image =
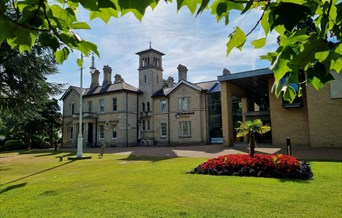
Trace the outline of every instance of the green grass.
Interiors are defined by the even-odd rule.
[[[92,154],[93,159],[70,162],[65,159],[60,163],[58,156],[69,154],[39,153],[28,152],[23,154],[13,153],[0,153],[0,217],[139,217],[340,217],[342,213],[342,185],[341,162],[310,162],[314,175],[314,179],[309,181],[293,180],[283,180],[267,178],[198,175],[186,173],[207,159],[196,158],[179,158],[167,159],[130,157],[107,154],[100,160],[96,154]]]

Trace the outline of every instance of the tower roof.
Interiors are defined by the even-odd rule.
[[[156,50],[152,48],[150,48],[136,53],[137,55],[141,55],[145,53],[153,52],[158,54],[162,56],[165,55],[165,54]]]

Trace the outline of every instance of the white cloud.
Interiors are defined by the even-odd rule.
[[[134,53],[148,48],[150,37],[152,41],[152,47],[166,54],[163,58],[164,77],[173,76],[177,81],[177,68],[178,64],[182,64],[188,67],[188,80],[192,82],[197,82],[217,79],[217,75],[221,75],[223,68],[227,68],[232,72],[236,72],[254,69],[261,66],[267,66],[267,62],[260,62],[258,57],[262,54],[266,54],[268,50],[273,48],[276,42],[276,36],[270,35],[270,40],[265,48],[256,50],[250,47],[250,39],[241,53],[235,48],[227,59],[226,54],[226,44],[228,40],[228,36],[236,25],[241,25],[246,31],[251,29],[259,17],[261,13],[252,13],[245,17],[230,17],[231,25],[225,26],[223,22],[217,23],[215,16],[209,14],[209,12],[205,12],[197,17],[191,14],[186,8],[182,8],[177,14],[175,3],[167,4],[162,0],[153,12],[148,8],[142,22],[140,22],[130,14],[124,16],[117,19],[111,19],[108,25],[98,20],[91,21],[92,30],[79,32],[84,39],[97,43],[102,58],[96,58],[96,67],[102,72],[103,65],[110,65],[113,70],[113,78],[115,73],[121,74],[125,81],[135,86],[138,86],[138,56]],[[79,71],[75,61],[78,55],[76,51],[60,68],[61,74],[49,78],[52,80],[78,86],[79,84]],[[84,87],[90,86],[90,79],[89,68],[91,63],[90,58],[85,58],[84,67]],[[262,30],[257,30],[250,35],[254,39],[262,36]]]

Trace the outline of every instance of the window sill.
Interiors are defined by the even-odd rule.
[[[179,136],[179,138],[192,138],[192,136]]]

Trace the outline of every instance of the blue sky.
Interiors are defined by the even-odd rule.
[[[193,82],[198,82],[214,80],[222,73],[223,68],[227,68],[233,73],[256,69],[270,66],[269,62],[259,60],[259,56],[275,49],[277,45],[275,33],[270,35],[266,46],[261,49],[255,49],[250,45],[250,41],[262,37],[264,32],[260,29],[256,29],[250,36],[242,52],[235,48],[227,58],[226,53],[226,44],[228,40],[228,35],[233,31],[234,27],[239,26],[247,32],[252,29],[260,16],[259,12],[255,12],[240,16],[232,14],[229,26],[224,25],[224,21],[217,23],[216,18],[207,11],[197,17],[191,14],[187,8],[183,8],[177,13],[175,2],[171,4],[161,1],[153,11],[149,7],[141,23],[131,13],[117,19],[112,18],[108,24],[96,19],[90,22],[92,29],[78,32],[82,38],[97,44],[101,57],[95,57],[95,67],[100,70],[100,84],[103,78],[102,67],[108,64],[112,69],[112,78],[117,74],[121,74],[125,82],[138,87],[138,56],[134,53],[147,49],[151,38],[153,48],[166,54],[163,58],[164,80],[171,76],[178,81],[177,67],[179,63],[188,67],[188,81]],[[75,50],[64,63],[59,67],[60,73],[49,77],[50,82],[67,83],[66,88],[70,85],[79,86],[79,70],[75,60],[81,55]],[[90,73],[91,58],[87,56],[84,60],[83,87],[90,87]],[[86,13],[81,11],[79,15],[79,20],[88,21]]]

